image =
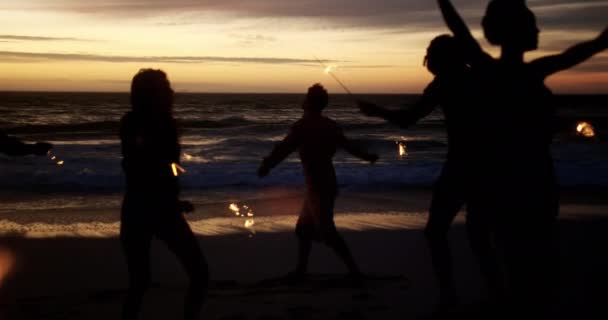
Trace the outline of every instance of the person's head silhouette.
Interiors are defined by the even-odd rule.
[[[140,113],[166,113],[172,111],[174,91],[172,89],[166,73],[161,70],[149,69],[142,69],[133,77],[131,88],[131,102],[133,111]]]
[[[487,7],[486,13],[482,21],[482,25],[485,37],[492,44],[524,52],[537,49],[538,45],[538,35],[540,31],[537,26],[536,22],[536,18],[532,11],[526,5],[525,0],[492,0]]]
[[[424,64],[430,72],[436,76],[444,75],[453,71],[462,69],[466,66],[463,55],[459,54],[460,50],[456,40],[450,35],[445,34],[435,37],[429,44],[426,55],[424,59]]]
[[[304,110],[309,112],[320,113],[327,107],[329,99],[328,93],[324,87],[318,83],[309,88],[307,94],[303,107]]]

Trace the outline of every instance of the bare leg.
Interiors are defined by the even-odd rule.
[[[429,212],[429,217],[424,231],[430,251],[431,259],[435,274],[439,282],[440,294],[440,305],[446,307],[455,303],[456,297],[456,292],[453,281],[452,258],[448,238],[448,232],[454,219],[464,204],[464,198],[462,191],[465,187],[463,179],[448,162],[444,167],[441,175],[434,187],[433,196]]]
[[[348,269],[350,274],[357,277],[361,276],[361,272],[353,257],[351,252],[343,238],[337,231],[334,231],[332,235],[327,239],[326,244],[335,251],[335,252],[341,259],[344,262]]]
[[[197,240],[183,216],[179,215],[173,218],[162,226],[162,232],[159,232],[159,238],[165,242],[170,250],[175,254],[177,258],[184,268],[190,279],[184,304],[184,320],[190,320],[199,319],[201,310],[204,303],[209,281],[208,265]]]
[[[127,263],[129,278],[129,286],[127,296],[123,305],[122,316],[122,320],[133,320],[138,319],[142,304],[144,294],[148,290],[150,282],[150,274],[149,255],[151,235],[145,232],[137,227],[133,228],[133,225],[129,226],[123,219],[121,226],[121,233],[120,237]]]
[[[323,195],[320,197],[319,208],[321,223],[326,232],[324,241],[326,245],[333,249],[338,256],[344,262],[348,269],[350,274],[357,277],[361,276],[361,272],[355,261],[350,250],[342,236],[338,233],[333,220],[333,214],[335,199],[335,194],[328,195]]]
[[[306,274],[307,270],[308,262],[311,250],[312,244],[312,239],[306,235],[298,234],[298,246],[299,246],[297,266],[295,272],[296,274],[301,276]]]
[[[473,203],[468,205],[466,223],[468,239],[471,247],[478,259],[481,273],[486,282],[489,298],[494,303],[499,303],[504,300],[506,293],[506,285],[504,275],[504,271],[501,269],[495,245],[493,241],[493,234],[492,225],[490,221],[491,215],[496,212],[489,212],[490,208],[484,211]]]

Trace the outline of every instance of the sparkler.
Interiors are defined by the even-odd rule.
[[[398,153],[400,158],[402,158],[408,156],[407,147],[405,143],[405,138],[401,137],[402,141],[396,141],[395,143],[397,144],[398,148]]]
[[[315,58],[322,67],[323,65],[324,71],[325,73],[330,75],[345,91],[348,94],[352,96],[352,93],[338,77],[333,73],[333,69],[337,67],[332,65],[328,66],[324,64],[322,60],[315,56]]]
[[[47,158],[48,156],[50,160],[56,163],[56,165],[61,166],[63,166],[65,162],[64,160],[60,160],[53,154],[51,150],[50,149],[47,153]]]
[[[250,236],[251,238],[255,233],[255,229],[254,231],[253,227],[255,224],[255,220],[253,219],[254,215],[254,213],[252,209],[246,205],[243,205],[241,209],[238,204],[232,202],[229,206],[229,210],[234,213],[237,217],[247,217],[250,219],[246,219],[244,223],[244,227],[251,233]]]
[[[595,130],[593,126],[589,123],[584,121],[578,123],[576,128],[577,134],[587,138],[591,138],[595,136]]]
[[[172,163],[171,166],[172,172],[175,177],[179,176],[179,173],[184,174],[186,173],[186,170],[178,164],[176,163]]]

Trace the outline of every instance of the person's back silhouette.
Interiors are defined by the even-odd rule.
[[[442,311],[456,303],[456,294],[453,281],[452,262],[448,240],[448,231],[457,214],[468,201],[469,183],[476,152],[481,147],[476,142],[479,129],[483,120],[479,118],[478,105],[475,90],[477,85],[473,75],[459,51],[459,45],[451,35],[440,35],[432,40],[427,50],[425,65],[435,77],[425,90],[421,98],[413,107],[396,110],[385,109],[365,102],[359,102],[360,110],[367,115],[379,117],[404,128],[408,127],[429,114],[437,107],[441,107],[445,118],[448,140],[448,151],[445,163],[439,177],[434,185],[432,199],[425,234],[428,242],[434,269],[439,282],[440,292],[439,306]],[[466,221],[471,247],[484,258],[490,256],[490,240],[483,220],[479,220],[482,216],[469,214]],[[484,268],[486,277],[491,287],[496,287],[498,282],[496,272],[489,272],[496,269]],[[483,266],[490,267],[490,264],[484,263]]]
[[[475,206],[481,214],[493,214],[498,242],[504,253],[505,265],[511,289],[512,302],[516,303],[516,310],[530,309],[536,312],[544,312],[553,299],[557,268],[554,260],[554,224],[559,212],[558,191],[550,149],[553,132],[553,119],[554,111],[550,103],[552,93],[543,83],[548,76],[571,67],[588,59],[608,46],[608,28],[596,39],[576,45],[560,54],[540,58],[524,63],[525,52],[537,49],[539,32],[534,15],[527,7],[524,0],[494,0],[489,3],[483,22],[484,33],[489,42],[502,48],[500,59],[496,60],[482,50],[449,0],[438,0],[444,18],[465,52],[470,65],[479,73],[482,94],[487,125],[482,132],[486,140],[486,151],[479,166]]]
[[[337,149],[342,148],[353,155],[367,161],[373,162],[377,161],[377,156],[360,149],[345,137],[341,129],[336,122],[322,115],[322,111],[328,105],[328,93],[321,85],[317,84],[309,88],[303,107],[304,111],[304,116],[291,127],[288,135],[275,147],[270,155],[264,159],[258,171],[260,178],[268,175],[271,169],[277,165],[290,154],[297,150],[301,160],[306,183],[306,193],[304,203],[296,227],[296,232],[299,242],[299,253],[297,267],[289,276],[298,279],[305,276],[313,240],[322,242],[331,247],[347,266],[351,275],[356,277],[360,277],[360,271],[354,260],[346,243],[337,230],[333,220],[335,199],[338,191],[336,177],[332,159]]]
[[[193,211],[193,206],[188,202],[179,200],[179,191],[178,178],[173,174],[172,165],[180,162],[180,147],[176,122],[172,115],[173,99],[173,92],[165,73],[159,70],[143,69],[133,77],[131,92],[132,111],[127,113],[122,119],[120,133],[123,159],[122,163],[126,178],[126,191],[122,207],[120,236],[127,262],[129,275],[129,292],[123,308],[123,319],[137,319],[141,307],[143,296],[150,284],[150,266],[149,255],[151,239],[155,237],[163,241],[176,256],[185,269],[190,279],[184,307],[184,319],[198,319],[208,284],[208,266],[197,240],[182,213]]]

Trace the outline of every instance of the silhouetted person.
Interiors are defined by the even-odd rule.
[[[172,116],[173,100],[173,91],[165,73],[159,70],[143,69],[133,77],[131,91],[132,110],[122,118],[120,131],[123,159],[122,163],[126,178],[126,191],[122,207],[120,236],[127,262],[129,274],[129,287],[128,296],[123,309],[123,319],[136,319],[140,311],[143,297],[150,284],[150,244],[153,236],[164,242],[175,255],[186,271],[190,280],[185,300],[184,319],[198,319],[208,284],[208,267],[198,242],[182,213],[194,211],[193,205],[188,202],[179,200],[179,191],[178,178],[173,174],[172,163],[180,164],[180,147],[176,121]]]
[[[459,51],[459,47],[455,39],[449,35],[440,35],[432,40],[427,50],[425,65],[435,77],[425,90],[421,98],[413,107],[396,110],[387,109],[364,102],[359,103],[361,111],[368,116],[380,117],[403,128],[409,127],[432,112],[437,107],[441,107],[445,118],[448,141],[448,154],[440,175],[434,186],[432,199],[425,234],[428,242],[434,269],[440,285],[440,308],[444,309],[454,304],[456,299],[452,270],[452,260],[448,240],[448,231],[456,215],[468,201],[469,185],[476,154],[481,146],[476,145],[478,130],[483,119],[479,118],[477,99],[475,91],[476,83],[473,75]],[[471,247],[483,257],[490,257],[491,246],[488,231],[484,221],[479,220],[482,216],[469,213],[466,220]],[[496,272],[495,261],[484,260],[482,264],[490,287],[496,291],[499,281]]]
[[[0,152],[12,156],[36,155],[41,156],[45,155],[53,148],[52,144],[44,142],[39,142],[32,144],[28,144],[23,142],[15,137],[9,136],[0,129]]]
[[[302,118],[292,125],[287,136],[279,143],[275,147],[270,155],[264,159],[258,171],[260,177],[267,176],[272,168],[276,166],[290,154],[297,150],[301,160],[306,183],[306,193],[304,203],[296,227],[296,232],[299,242],[299,254],[296,270],[288,275],[298,280],[306,275],[308,260],[313,240],[321,242],[332,248],[348,267],[351,276],[360,277],[360,271],[353,258],[351,253],[344,240],[337,230],[333,220],[335,199],[337,195],[337,181],[332,159],[337,149],[342,148],[353,155],[362,159],[373,163],[377,160],[377,156],[360,149],[345,137],[341,129],[336,122],[322,115],[322,111],[328,104],[328,93],[320,84],[316,84],[309,88],[305,101],[302,107],[304,111]]]
[[[544,312],[554,298],[557,272],[554,238],[554,226],[559,210],[557,186],[550,149],[553,132],[554,111],[551,102],[552,93],[544,84],[545,79],[552,74],[573,67],[608,47],[608,29],[597,38],[574,46],[560,54],[543,57],[529,62],[524,61],[525,52],[537,49],[539,32],[534,15],[527,7],[524,0],[495,0],[490,2],[482,22],[484,33],[489,42],[501,47],[501,55],[498,61],[482,50],[454,8],[448,0],[438,0],[445,20],[462,47],[471,66],[480,74],[481,94],[487,107],[486,111],[487,125],[483,132],[487,144],[482,165],[478,166],[479,178],[475,204],[481,213],[492,216],[499,245],[503,252],[514,310],[531,309],[533,313]]]

